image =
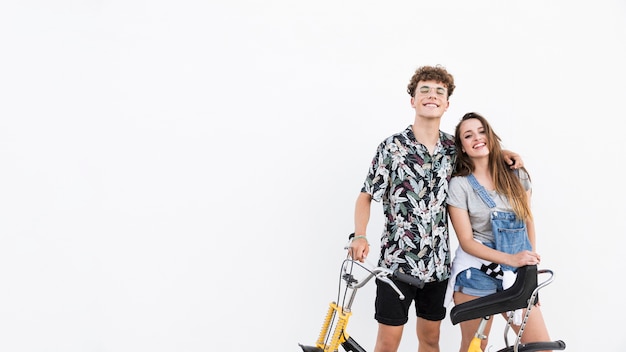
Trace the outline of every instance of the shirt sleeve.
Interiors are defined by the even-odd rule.
[[[468,195],[466,191],[463,186],[463,182],[465,182],[465,178],[458,176],[452,178],[449,183],[448,190],[447,204],[459,208],[463,209],[468,210]]]
[[[380,202],[385,194],[389,181],[389,177],[390,173],[389,168],[389,162],[390,158],[386,152],[385,143],[383,142],[378,146],[376,154],[372,161],[363,185],[361,191],[370,194],[373,200]]]
[[[518,174],[518,176],[520,180],[522,185],[526,191],[528,191],[532,189],[532,184],[530,180],[530,176],[529,175],[525,170],[519,169]]]

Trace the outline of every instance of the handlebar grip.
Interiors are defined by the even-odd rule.
[[[403,282],[421,289],[422,288],[424,287],[424,283],[425,282],[420,279],[405,273],[398,271],[400,270],[395,270],[393,274],[393,278]]]

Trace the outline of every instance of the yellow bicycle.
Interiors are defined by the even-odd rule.
[[[463,321],[481,318],[481,322],[467,352],[483,352],[481,348],[481,341],[487,337],[483,334],[488,321],[493,315],[526,308],[521,324],[514,343],[509,344],[508,337],[513,321],[513,314],[509,318],[504,330],[504,341],[506,346],[496,352],[530,352],[546,350],[564,350],[566,346],[562,340],[526,343],[521,343],[521,338],[527,321],[535,304],[539,290],[551,283],[554,279],[554,273],[548,269],[538,270],[537,265],[518,268],[516,280],[510,288],[496,293],[454,306],[450,312],[451,322],[455,325]],[[347,326],[352,313],[352,307],[357,291],[364,286],[373,278],[390,285],[397,292],[400,299],[405,298],[393,280],[401,281],[420,288],[424,285],[422,281],[410,275],[380,267],[365,265],[348,257],[341,264],[341,277],[340,288],[337,301],[331,302],[323,322],[321,331],[315,345],[305,345],[299,344],[303,352],[337,352],[340,346],[346,352],[367,352],[347,331]],[[353,274],[354,267],[364,268],[368,274],[358,281]],[[539,284],[537,276],[546,274],[550,276]],[[348,244],[344,249],[350,249]]]

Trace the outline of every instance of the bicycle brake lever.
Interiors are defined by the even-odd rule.
[[[378,279],[386,283],[392,287],[398,294],[400,300],[404,300],[406,298],[405,297],[400,290],[391,279],[389,279],[388,275],[387,277],[388,273],[382,272],[376,275]]]

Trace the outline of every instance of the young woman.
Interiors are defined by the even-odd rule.
[[[506,273],[505,267],[512,274],[517,267],[540,264],[540,257],[535,250],[535,232],[530,205],[531,184],[529,175],[525,169],[511,170],[503,161],[500,139],[493,130],[485,118],[475,112],[464,115],[455,130],[455,146],[457,150],[457,161],[453,176],[449,184],[449,192],[447,200],[450,219],[457,236],[460,246],[453,260],[449,291],[456,305],[500,291],[509,286],[506,280],[507,275],[494,275],[483,267],[473,264],[478,262],[499,264],[496,270],[501,274]],[[513,254],[502,252],[495,249],[495,239],[492,230],[491,215],[494,210],[500,212],[511,212],[526,228],[530,250],[522,250]],[[550,341],[549,336],[540,308],[535,307],[529,317],[522,338],[523,343],[538,341]],[[467,351],[470,342],[478,327],[480,319],[460,323],[462,334],[460,351]],[[490,197],[482,196],[476,191],[481,185]],[[492,321],[490,319],[484,335],[489,335]],[[483,351],[486,347],[488,339],[482,341]],[[485,198],[493,200],[489,206]]]

